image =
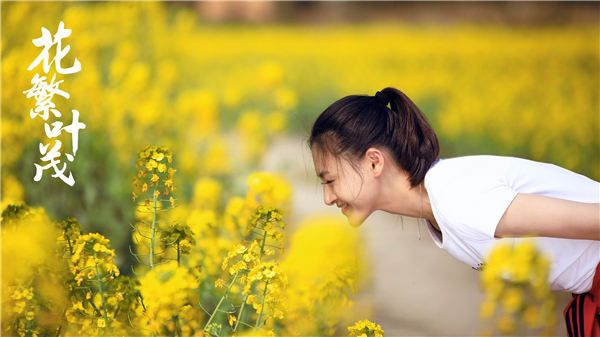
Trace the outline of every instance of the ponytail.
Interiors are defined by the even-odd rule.
[[[424,178],[427,171],[438,158],[439,154],[439,144],[436,134],[424,115],[416,105],[401,91],[392,87],[387,87],[372,96],[362,95],[352,95],[344,97],[332,104],[320,114],[314,123],[308,143],[310,148],[316,147],[321,150],[329,152],[334,155],[345,155],[355,160],[361,158],[369,147],[383,147],[390,151],[396,163],[409,174],[412,187],[418,185]]]

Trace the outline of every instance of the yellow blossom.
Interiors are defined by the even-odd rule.
[[[234,315],[228,315],[228,324],[231,326],[233,326],[237,319],[236,318]]]
[[[225,285],[225,281],[219,278],[215,282],[215,287],[218,288],[223,288]]]

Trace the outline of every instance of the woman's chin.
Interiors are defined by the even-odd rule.
[[[343,213],[345,214],[347,218],[349,223],[352,227],[357,227],[361,226],[364,221],[365,221],[366,217],[351,211],[347,211]]]

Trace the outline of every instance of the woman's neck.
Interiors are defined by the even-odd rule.
[[[380,193],[377,200],[378,209],[389,213],[403,215],[418,218],[423,218],[429,220],[435,227],[439,229],[433,213],[428,193],[423,182],[411,188],[410,183],[408,179],[408,175],[399,170],[394,170],[386,174],[380,182]]]

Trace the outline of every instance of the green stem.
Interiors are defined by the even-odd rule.
[[[241,320],[246,301],[249,296],[250,295],[245,295],[242,304],[240,308],[240,312],[238,314],[237,321],[236,319],[236,324],[233,330],[235,332]],[[265,230],[262,238],[261,247],[261,248],[258,261],[261,262],[264,251],[265,243],[266,245],[266,239],[267,233]]]
[[[246,301],[249,295],[245,295],[245,296],[241,305],[240,310],[237,317],[236,323],[233,330],[234,332],[236,331],[242,317],[243,309],[244,311]]]
[[[261,259],[263,254],[266,241],[267,233],[267,232],[268,231],[264,230],[263,238],[262,238],[260,254],[259,259],[259,263]]]
[[[235,274],[233,279],[227,288],[224,295],[221,298],[210,317],[203,329],[205,331],[208,326],[213,320],[215,316],[223,301],[226,299],[231,288],[235,282],[238,276],[239,272]]]
[[[177,244],[177,261],[179,267],[180,265],[180,258],[181,254],[180,249],[180,242],[178,239]]]
[[[73,254],[73,250],[70,238],[69,236],[66,236],[69,250],[70,256],[74,255]]]
[[[182,335],[181,328],[179,322],[179,315],[174,315],[173,318],[175,325],[175,330],[176,336],[177,336],[181,337]]]
[[[58,326],[55,337],[61,336],[60,335],[62,327],[62,324]]]
[[[264,289],[263,294],[260,312],[255,325],[255,328],[259,328],[260,327],[260,323],[264,309],[265,302],[268,283],[270,282],[266,281]]]
[[[33,322],[29,320],[26,319],[25,322],[26,320],[25,327],[25,333],[26,335],[30,333],[31,331],[32,333],[32,330]]]
[[[154,266],[154,249],[156,233],[156,216],[157,212],[156,208],[157,202],[155,191],[156,193],[156,187],[154,188],[153,197],[153,218],[151,228],[151,239],[150,246],[149,263],[151,268],[155,267]]]
[[[105,302],[105,297],[101,279],[99,277],[99,271],[98,264],[99,263],[95,262],[96,276],[96,280],[98,283],[99,290],[101,297],[101,302],[103,311],[103,315],[105,322],[106,325],[108,326],[109,323],[107,313]],[[94,252],[94,258],[96,261],[97,257],[96,252]],[[92,300],[93,302],[93,297]]]

